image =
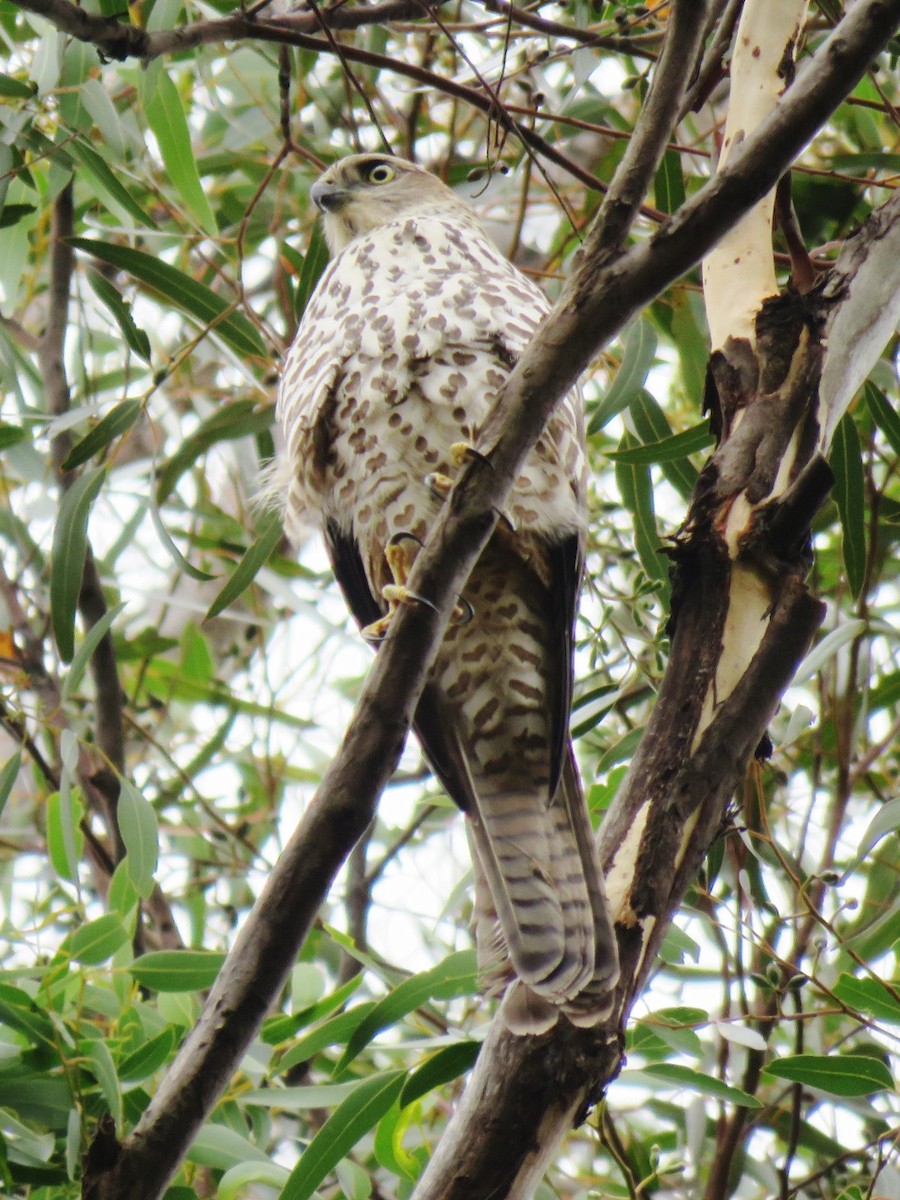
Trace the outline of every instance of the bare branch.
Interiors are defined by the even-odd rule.
[[[672,7],[666,40],[653,79],[651,88],[614,179],[605,197],[590,235],[592,245],[604,244],[607,254],[621,246],[649,189],[668,143],[681,100],[693,74],[697,58],[701,51],[704,28],[702,8],[695,3],[676,3]]]
[[[159,55],[202,45],[252,37],[257,10],[251,9],[223,19],[200,22],[174,30],[151,33],[139,26],[125,24],[116,18],[92,13],[64,0],[15,0],[18,7],[43,17],[60,30],[80,40],[94,44],[105,56],[118,61],[133,57],[148,60]],[[355,8],[345,8],[339,5],[325,13],[330,29],[353,29],[401,19],[412,20],[421,14],[418,5],[407,0],[386,0],[384,4]],[[315,14],[308,12],[281,14],[278,23],[299,33],[316,31],[320,26]]]

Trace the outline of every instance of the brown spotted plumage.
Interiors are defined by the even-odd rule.
[[[404,596],[384,554],[394,540],[412,558],[443,503],[441,481],[457,472],[451,446],[478,443],[479,430],[502,384],[548,310],[543,294],[499,254],[470,208],[439,180],[411,163],[383,155],[359,155],[337,162],[312,188],[333,257],[310,300],[284,367],[278,406],[287,444],[282,469],[287,530],[295,536],[312,523],[322,529],[338,581],[360,625],[376,623],[388,609],[383,594]],[[434,770],[466,816],[476,863],[476,932],[481,960],[496,981],[510,965],[515,977],[501,1008],[510,1029],[532,1033],[551,1026],[559,1009],[578,1024],[595,1024],[606,1012],[618,968],[593,837],[568,737],[574,616],[584,540],[585,463],[579,410],[574,396],[559,407],[515,484],[502,522],[476,566],[464,593],[465,617],[450,626],[416,714],[416,730]]]

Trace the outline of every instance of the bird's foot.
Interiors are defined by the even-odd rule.
[[[401,532],[393,535],[385,549],[385,558],[390,569],[393,582],[382,587],[382,596],[388,604],[388,611],[385,615],[361,630],[362,636],[368,640],[380,642],[385,638],[397,609],[402,605],[423,604],[433,609],[434,605],[427,599],[410,590],[406,584],[415,556],[408,543],[415,542],[417,546],[421,545],[418,538],[407,532]]]
[[[472,445],[464,441],[459,441],[451,444],[450,449],[450,455],[453,465],[458,469],[474,461],[481,461],[490,467],[490,460]]]
[[[440,472],[431,472],[425,476],[424,480],[425,484],[435,497],[442,502],[447,499],[454,485],[454,480],[449,476]]]
[[[449,448],[449,456],[451,465],[458,470],[468,463],[481,459],[489,465],[489,460],[478,451],[468,442],[460,441],[451,444]],[[454,486],[455,480],[449,475],[443,472],[432,472],[425,476],[425,484],[439,500],[445,500]]]
[[[386,636],[393,618],[400,605],[422,604],[436,611],[434,604],[428,599],[413,591],[406,585],[415,556],[407,543],[414,542],[421,547],[419,539],[407,532],[401,532],[392,536],[384,552],[394,582],[382,587],[382,596],[388,605],[388,613],[361,629],[361,634],[367,640],[380,643]],[[465,625],[475,616],[472,605],[462,597],[452,611],[450,625]]]
[[[461,441],[451,444],[449,453],[452,464],[458,469],[471,462],[479,461],[490,467],[490,459],[469,443]],[[446,500],[454,486],[455,480],[443,472],[432,472],[425,476],[425,484],[436,498],[442,501]],[[497,509],[497,514],[499,519],[509,532],[515,533],[515,524],[505,511]]]

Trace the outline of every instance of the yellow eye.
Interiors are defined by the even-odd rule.
[[[396,171],[390,166],[383,163],[378,163],[369,168],[366,178],[369,183],[376,184],[382,184],[392,181],[396,176]]]

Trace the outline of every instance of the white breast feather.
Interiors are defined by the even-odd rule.
[[[484,419],[508,370],[503,358],[518,357],[532,339],[549,306],[544,294],[502,256],[474,219],[448,219],[431,215],[398,219],[354,240],[327,268],[309,302],[284,367],[277,408],[286,436],[291,479],[286,503],[286,525],[291,536],[332,508],[308,469],[311,432],[328,400],[351,389],[354,402],[380,411],[403,400],[412,385],[431,402],[433,433],[441,437],[440,407],[447,404],[448,387],[455,382],[454,405],[463,404],[474,427]],[[533,454],[514,492],[542,496],[541,512],[529,511],[529,524],[546,530],[582,527],[579,499],[583,463],[579,459],[564,488],[540,487],[541,464]],[[577,416],[567,402],[555,420],[576,445]],[[453,350],[473,352],[474,360],[460,372],[449,362]],[[553,456],[555,438],[543,446]]]

